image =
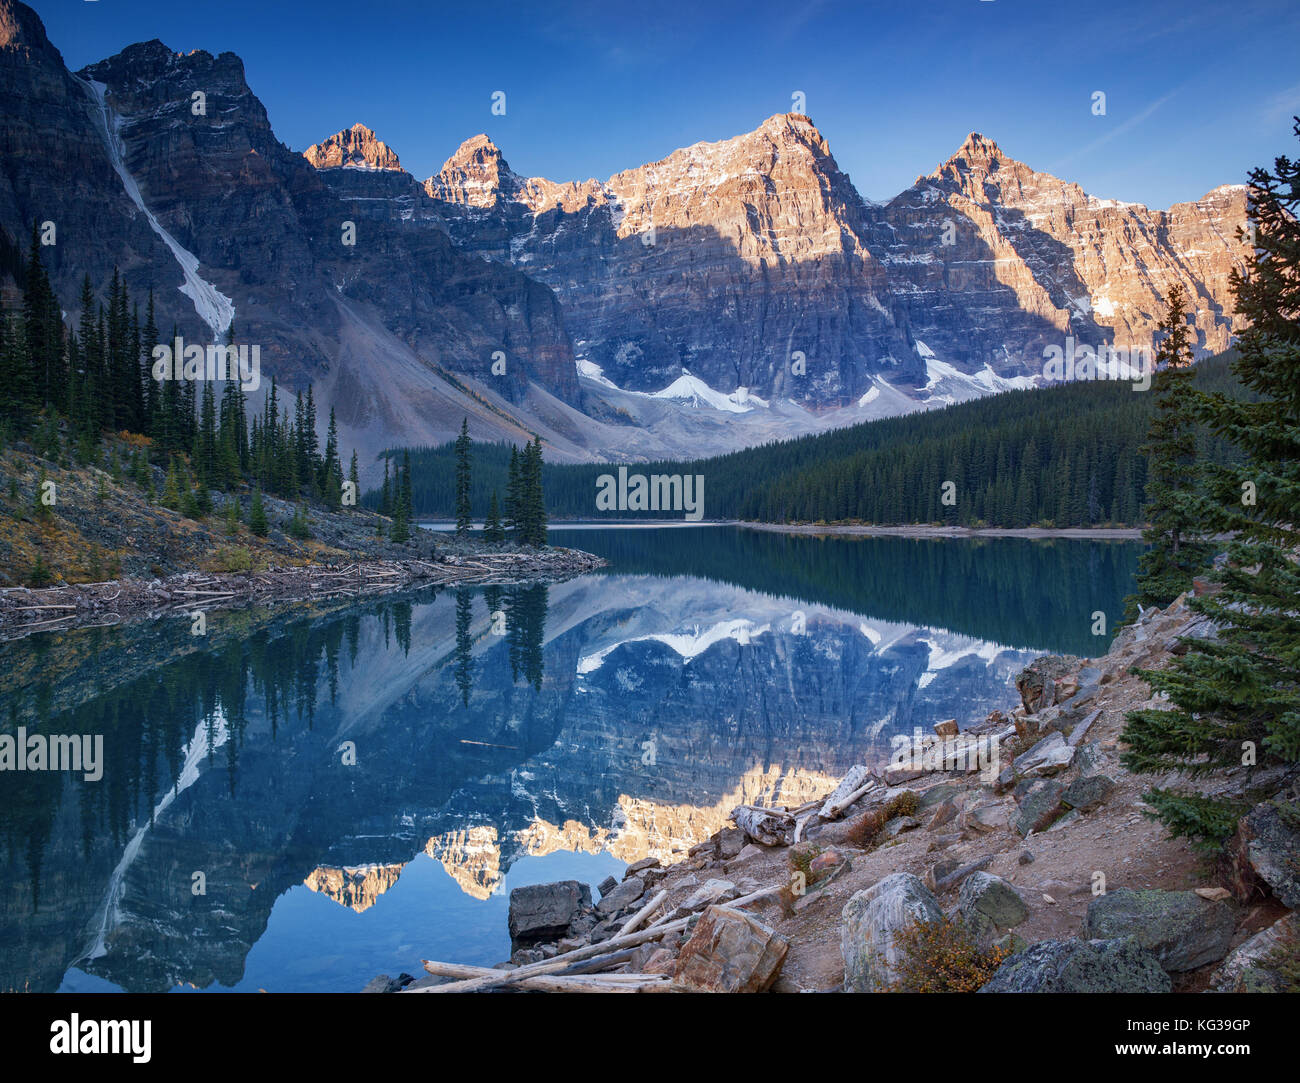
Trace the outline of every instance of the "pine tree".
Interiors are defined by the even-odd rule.
[[[1155,356],[1157,370],[1151,383],[1156,406],[1143,451],[1147,455],[1146,518],[1149,524],[1142,534],[1149,547],[1140,558],[1136,592],[1129,602],[1129,615],[1135,615],[1137,606],[1165,606],[1191,587],[1193,575],[1204,568],[1212,554],[1210,545],[1199,537],[1202,520],[1196,470],[1197,437],[1194,404],[1191,333],[1185,310],[1185,291],[1177,283],[1170,289],[1167,314],[1156,329],[1161,338]]]
[[[472,527],[472,513],[470,500],[471,478],[471,441],[468,433],[467,418],[463,418],[460,434],[455,444],[456,466],[456,535],[461,538],[466,537]]]
[[[1300,220],[1300,162],[1278,157],[1273,172],[1256,168],[1250,176],[1249,206],[1257,231],[1253,264],[1245,274],[1232,274],[1238,313],[1244,324],[1232,369],[1254,402],[1212,392],[1198,396],[1196,415],[1240,452],[1243,462],[1216,465],[1207,471],[1207,494],[1201,505],[1205,529],[1232,534],[1223,566],[1210,574],[1216,589],[1189,602],[1190,609],[1215,621],[1218,637],[1187,639],[1187,650],[1163,671],[1138,671],[1155,691],[1167,694],[1172,710],[1141,710],[1129,713],[1122,762],[1133,772],[1204,775],[1224,768],[1300,762],[1300,566],[1292,555],[1300,544]],[[1242,807],[1169,786],[1152,790],[1144,798],[1171,832],[1212,848],[1231,834]],[[1300,138],[1299,117],[1293,131]]]
[[[523,485],[520,458],[517,446],[512,445],[508,471],[508,477],[505,501],[505,525],[514,533],[516,540],[522,542],[523,528],[521,521],[522,515]]]
[[[360,486],[357,451],[354,449],[351,456],[348,478],[352,485],[352,492],[354,501],[359,497],[360,491]]]
[[[506,539],[506,533],[500,518],[497,490],[493,490],[490,499],[484,530],[484,537],[487,544],[499,545],[504,543]]]
[[[252,496],[249,519],[250,532],[259,537],[266,537],[269,531],[269,526],[263,503],[260,489],[254,489]]]
[[[542,479],[543,456],[540,437],[535,437],[533,442],[527,445],[520,466],[521,488],[521,503],[523,508],[522,543],[544,548],[547,541],[547,520]]]
[[[161,502],[162,505],[173,510],[181,510],[182,496],[180,486],[180,479],[175,456],[170,456]]]

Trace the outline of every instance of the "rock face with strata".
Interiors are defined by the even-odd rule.
[[[302,154],[315,169],[343,168],[386,171],[401,171],[401,165],[397,155],[365,125],[358,123],[309,148]]]
[[[687,370],[724,394],[741,387],[765,399],[787,398],[818,408],[869,402],[893,385],[920,402],[950,401],[1015,386],[1043,376],[1046,349],[1072,338],[1081,346],[1149,347],[1171,282],[1183,283],[1193,304],[1200,353],[1224,349],[1231,330],[1230,274],[1244,265],[1245,188],[1230,185],[1164,211],[1102,199],[1007,156],[992,140],[974,132],[945,164],[882,207],[864,201],[835,162],[826,139],[805,115],[772,116],[753,132],[718,142],[697,144],[605,180],[563,184],[516,175],[487,135],[469,139],[425,185],[458,243],[491,259],[511,263],[555,288],[582,356],[621,388],[657,392]],[[790,354],[797,349],[806,357],[807,376],[793,374]]]

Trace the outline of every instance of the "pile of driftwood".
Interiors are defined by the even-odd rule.
[[[16,587],[0,589],[0,641],[46,630],[113,625],[131,619],[219,608],[248,603],[274,603],[333,597],[357,597],[417,587],[467,583],[486,584],[514,582],[534,578],[554,578],[592,570],[604,563],[601,559],[574,549],[544,550],[453,556],[442,562],[416,559],[359,562],[343,566],[313,565],[269,568],[263,571],[227,573],[188,573],[150,581],[127,579],[99,583],[43,588]]]
[[[828,821],[840,818],[847,809],[878,788],[883,794],[888,787],[864,765],[853,765],[828,796],[791,808],[778,808],[755,805],[741,805],[731,811],[730,818],[752,841],[764,846],[788,846],[799,842],[809,824],[815,820]]]
[[[403,993],[459,993],[498,990],[511,987],[540,992],[590,992],[645,993],[673,991],[672,977],[667,974],[627,972],[619,969],[628,965],[639,946],[685,930],[695,915],[671,920],[667,910],[646,929],[637,928],[666,902],[669,892],[661,890],[629,919],[611,939],[573,949],[545,960],[507,969],[488,968],[425,960],[423,965],[431,975],[459,979],[443,984],[406,988]],[[727,903],[729,908],[741,908],[780,892],[780,886],[761,889]]]

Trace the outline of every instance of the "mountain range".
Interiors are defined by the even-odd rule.
[[[398,153],[360,123],[300,152],[281,144],[235,53],[175,52],[154,39],[72,73],[29,6],[0,0],[0,229],[24,246],[35,221],[56,226],[43,258],[64,306],[74,304],[84,274],[101,293],[117,267],[135,297],[154,289],[160,325],[197,342],[225,337],[260,345],[264,371],[292,390],[314,385],[317,404],[336,409],[342,446],[360,448],[365,465],[384,447],[446,441],[467,415],[474,439],[520,441],[540,433],[553,461],[697,456],[1043,383],[1045,349],[1074,342],[1149,347],[1170,286],[1180,283],[1191,297],[1198,354],[1224,350],[1234,331],[1229,276],[1245,266],[1246,187],[1228,184],[1164,211],[1097,197],[1008,156],[993,140],[973,132],[948,160],[885,204],[864,199],[836,163],[824,134],[803,114],[775,114],[744,136],[690,146],[602,181],[560,182],[517,175],[487,134],[463,142],[435,175],[421,181],[402,169]]]

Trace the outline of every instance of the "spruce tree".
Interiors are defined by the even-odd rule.
[[[516,541],[523,542],[522,506],[523,494],[522,473],[519,453],[516,445],[512,445],[508,471],[508,477],[505,501],[505,526],[514,533]]]
[[[263,503],[260,489],[254,489],[252,496],[249,518],[250,532],[259,537],[266,537],[269,531],[269,526]]]
[[[471,483],[471,445],[466,417],[462,422],[462,428],[459,436],[455,443],[456,469],[455,491],[456,503],[456,535],[460,538],[466,537],[472,527],[472,518],[470,497]]]
[[[484,530],[484,537],[487,544],[499,545],[504,543],[506,539],[505,530],[500,518],[499,504],[497,491],[493,490],[490,499]]]
[[[1155,355],[1156,370],[1151,387],[1156,406],[1148,431],[1148,442],[1142,449],[1147,458],[1146,517],[1148,524],[1142,535],[1149,547],[1140,557],[1136,592],[1129,600],[1129,616],[1136,615],[1136,606],[1166,606],[1191,587],[1193,576],[1206,566],[1213,547],[1200,537],[1202,518],[1196,468],[1197,443],[1192,364],[1191,327],[1187,324],[1184,287],[1176,283],[1169,292],[1167,313],[1156,329],[1160,339]]]
[[[1164,671],[1138,671],[1155,691],[1167,694],[1173,710],[1141,710],[1129,713],[1122,761],[1131,771],[1156,774],[1179,770],[1193,777],[1232,767],[1300,762],[1300,568],[1294,555],[1300,545],[1300,221],[1300,162],[1278,157],[1273,171],[1255,169],[1250,176],[1249,208],[1256,227],[1255,257],[1246,274],[1232,275],[1238,313],[1244,325],[1232,371],[1255,399],[1250,402],[1217,392],[1198,395],[1196,415],[1240,453],[1241,461],[1213,465],[1207,472],[1207,494],[1201,505],[1206,529],[1231,534],[1225,561],[1211,574],[1215,590],[1190,601],[1190,608],[1215,622],[1217,638],[1189,638],[1186,651]],[[1151,790],[1144,798],[1171,832],[1211,848],[1231,834],[1243,806],[1173,786]],[[1299,117],[1293,131],[1300,138]]]

